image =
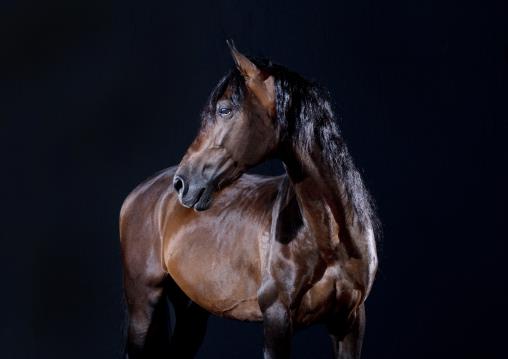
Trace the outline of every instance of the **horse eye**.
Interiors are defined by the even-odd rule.
[[[233,111],[229,108],[225,107],[220,107],[222,108],[219,108],[218,112],[221,116],[225,116],[230,114]]]

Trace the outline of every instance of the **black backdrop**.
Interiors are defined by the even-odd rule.
[[[0,7],[0,60],[1,232],[0,358],[115,358],[120,351],[123,315],[117,221],[121,201],[136,184],[159,169],[176,164],[197,131],[200,109],[214,84],[232,63],[224,39],[233,38],[240,49],[250,54],[266,56],[324,84],[332,92],[345,138],[377,202],[385,233],[380,245],[380,272],[369,302],[364,358],[501,358],[506,350],[506,236],[503,225],[506,205],[506,155],[508,55],[507,7],[503,2],[425,1],[213,1],[200,3],[188,1],[22,1],[6,0]],[[261,326],[212,318],[199,358],[261,358]],[[294,343],[296,358],[324,358],[331,354],[325,331],[316,326],[297,334]],[[260,168],[265,174],[280,170],[276,163]]]

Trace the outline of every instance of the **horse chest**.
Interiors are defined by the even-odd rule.
[[[271,251],[264,278],[264,282],[267,288],[272,288],[278,293],[266,296],[283,298],[283,301],[296,308],[296,325],[309,325],[319,321],[332,313],[340,313],[347,317],[350,312],[354,310],[364,297],[365,287],[362,283],[366,269],[362,260],[348,257],[347,250],[335,242],[325,246],[319,246],[308,231],[304,231],[289,244],[272,242]]]
[[[353,311],[360,302],[363,296],[362,292],[354,282],[347,270],[343,264],[336,263],[327,267],[322,277],[307,290],[303,296],[296,315],[296,320],[299,325],[308,325],[320,321],[331,314],[335,315],[339,314],[347,317],[349,313]]]

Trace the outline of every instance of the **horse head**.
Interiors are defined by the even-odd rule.
[[[211,205],[214,192],[230,184],[250,168],[264,161],[273,155],[278,145],[279,132],[276,123],[276,97],[273,73],[269,73],[268,69],[256,64],[246,56],[237,51],[232,42],[228,43],[236,66],[220,81],[212,93],[207,104],[202,112],[202,126],[196,138],[186,152],[179,165],[173,180],[174,188],[182,205],[200,211],[208,209]]]

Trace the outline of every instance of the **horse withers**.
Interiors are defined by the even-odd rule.
[[[166,169],[139,185],[126,199],[121,210],[120,229],[125,291],[129,315],[126,354],[128,358],[189,358],[195,355],[204,337],[209,313],[239,320],[264,322],[264,358],[289,358],[291,339],[295,330],[316,323],[324,324],[330,333],[336,358],[359,358],[365,323],[364,303],[372,286],[377,266],[375,235],[377,222],[371,201],[339,131],[326,92],[315,84],[284,68],[266,61],[249,59],[229,44],[235,65],[214,89],[203,111],[201,130],[177,167]],[[245,174],[248,169],[270,158],[279,158],[283,163],[286,174],[274,177]],[[174,328],[170,327],[168,300],[173,304],[176,320]]]

